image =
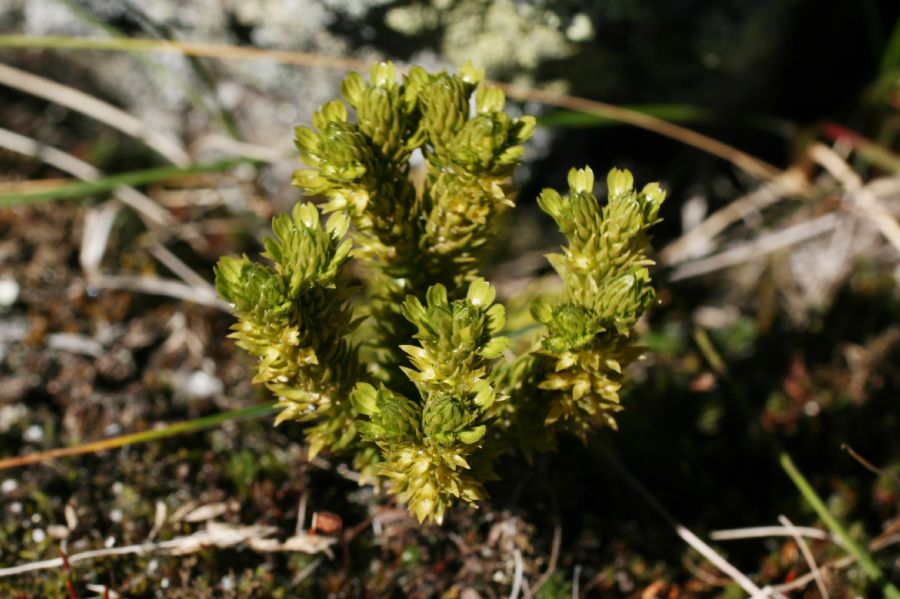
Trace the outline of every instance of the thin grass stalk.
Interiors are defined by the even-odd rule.
[[[266,417],[275,414],[275,401],[267,403],[176,423],[160,428],[124,435],[73,446],[26,454],[0,460],[0,470],[8,469],[47,461],[53,459],[100,452],[137,444],[150,442],[185,434],[189,434],[216,427],[226,422],[248,420]]]
[[[47,36],[0,35],[0,47],[87,50],[104,50],[142,52],[164,52],[224,59],[264,59],[289,64],[344,70],[363,70],[367,64],[360,60],[309,53],[218,44],[144,39],[106,39]],[[678,141],[730,162],[750,175],[767,180],[773,179],[783,172],[779,168],[725,143],[690,129],[656,117],[619,106],[568,95],[495,81],[490,84],[501,88],[510,98],[532,101],[586,113],[638,127]]]
[[[196,174],[225,171],[243,163],[254,162],[249,159],[232,159],[187,167],[164,167],[131,171],[107,176],[94,181],[78,182],[38,191],[0,194],[0,207],[79,198],[89,195],[111,191],[121,186],[139,186]]]
[[[883,572],[868,552],[849,535],[846,529],[828,509],[804,476],[797,468],[790,457],[786,452],[780,452],[779,460],[782,467],[808,503],[831,532],[840,539],[842,544],[850,554],[854,556],[868,577],[876,584],[880,584],[885,598],[890,599],[900,599],[900,590],[887,579]]]

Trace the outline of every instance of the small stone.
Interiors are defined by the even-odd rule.
[[[31,425],[24,431],[23,437],[26,442],[33,443],[39,443],[43,440],[44,436],[44,432],[43,428],[39,425]]]
[[[0,433],[5,433],[13,426],[28,416],[28,410],[23,404],[15,404],[13,405],[6,405],[0,406]]]
[[[0,491],[4,494],[10,494],[18,488],[18,484],[16,480],[12,479],[5,479],[0,485]]]
[[[581,42],[588,41],[594,37],[594,29],[593,24],[588,16],[583,13],[578,13],[573,17],[571,22],[565,32],[566,36],[570,41],[577,42]]]
[[[20,285],[13,279],[8,277],[0,278],[0,308],[7,308],[13,305],[19,297],[20,289]]]
[[[189,375],[186,382],[186,390],[189,395],[196,398],[207,398],[221,393],[224,388],[223,383],[217,378],[202,370],[196,370]]]

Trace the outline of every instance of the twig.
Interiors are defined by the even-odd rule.
[[[846,443],[842,443],[840,448],[850,454],[858,463],[871,472],[878,476],[888,478],[898,484],[900,484],[900,478],[877,467],[863,457],[850,446]]]
[[[833,212],[822,216],[793,225],[762,236],[752,241],[744,243],[709,257],[684,264],[674,269],[669,278],[671,282],[707,274],[743,263],[826,233],[837,227],[841,221],[841,215]]]
[[[93,118],[143,142],[174,164],[185,167],[191,163],[191,159],[177,142],[144,125],[140,120],[108,103],[73,88],[4,64],[0,64],[0,84],[37,96]]]
[[[808,545],[790,520],[785,515],[780,515],[778,519],[791,533],[810,569],[811,573],[814,573],[816,583],[822,599],[829,599],[829,594],[823,578]]]
[[[822,166],[843,185],[859,214],[873,223],[887,240],[900,252],[900,225],[890,212],[867,186],[864,186],[862,180],[838,154],[823,144],[814,144],[809,151],[811,157]]]
[[[714,238],[736,221],[744,219],[749,215],[762,210],[776,203],[787,196],[803,193],[807,186],[798,167],[792,167],[772,180],[765,183],[746,195],[733,201],[708,217],[701,223],[662,249],[660,253],[660,263],[664,265],[675,265],[702,254]]]

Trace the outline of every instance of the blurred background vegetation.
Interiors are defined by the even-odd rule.
[[[39,453],[30,466],[4,461],[0,479],[0,595],[12,597],[527,597],[643,597],[746,596],[747,588],[680,538],[671,518],[697,534],[769,596],[892,597],[900,580],[900,226],[900,4],[886,0],[623,1],[457,0],[5,0],[0,11],[0,457],[9,458],[156,429],[153,437],[119,440],[120,449],[57,459]],[[517,177],[521,193],[490,274],[506,303],[525,311],[529,295],[554,285],[543,257],[560,239],[534,202],[541,187],[563,187],[570,166],[630,167],[639,183],[659,179],[670,193],[656,237],[659,305],[641,326],[649,357],[634,369],[619,432],[604,431],[585,446],[573,440],[551,455],[508,460],[481,510],[455,510],[443,527],[418,527],[401,509],[354,482],[354,473],[338,460],[308,460],[294,424],[273,429],[264,394],[249,383],[250,363],[224,338],[232,319],[211,293],[211,266],[221,254],[255,253],[272,217],[301,198],[289,183],[294,169],[293,128],[334,95],[346,70],[385,59],[437,69],[475,62],[508,88],[515,110],[538,115],[541,124]],[[881,573],[861,564],[811,501],[814,492]],[[813,486],[801,492],[778,463],[787,454]],[[804,544],[794,539],[779,517],[810,529]],[[106,49],[76,48],[86,38]],[[338,516],[344,527],[318,526]]]

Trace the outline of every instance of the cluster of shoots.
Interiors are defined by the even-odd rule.
[[[312,116],[313,128],[297,127],[296,144],[307,169],[297,171],[293,183],[320,203],[298,203],[290,214],[276,216],[261,259],[224,257],[216,268],[216,287],[238,317],[231,337],[256,359],[255,382],[265,385],[277,398],[280,420],[300,421],[312,455],[323,450],[350,458],[364,479],[395,495],[421,521],[439,522],[455,502],[475,503],[486,497],[484,483],[495,476],[491,466],[504,452],[553,449],[558,433],[585,438],[598,427],[615,427],[625,368],[642,354],[634,339],[634,325],[654,300],[648,268],[648,232],[666,195],[656,183],[636,190],[631,173],[613,169],[607,179],[608,200],[602,204],[594,194],[595,180],[590,168],[570,171],[567,195],[544,189],[537,203],[557,224],[568,244],[547,259],[563,281],[562,292],[535,300],[531,308],[536,332],[530,346],[514,356],[504,335],[506,311],[479,270],[513,203],[512,174],[536,125],[533,116],[509,117],[503,92],[482,82],[483,73],[468,64],[455,75],[414,67],[400,80],[391,63],[376,64],[368,81],[354,72],[341,85],[342,100],[330,101]]]

